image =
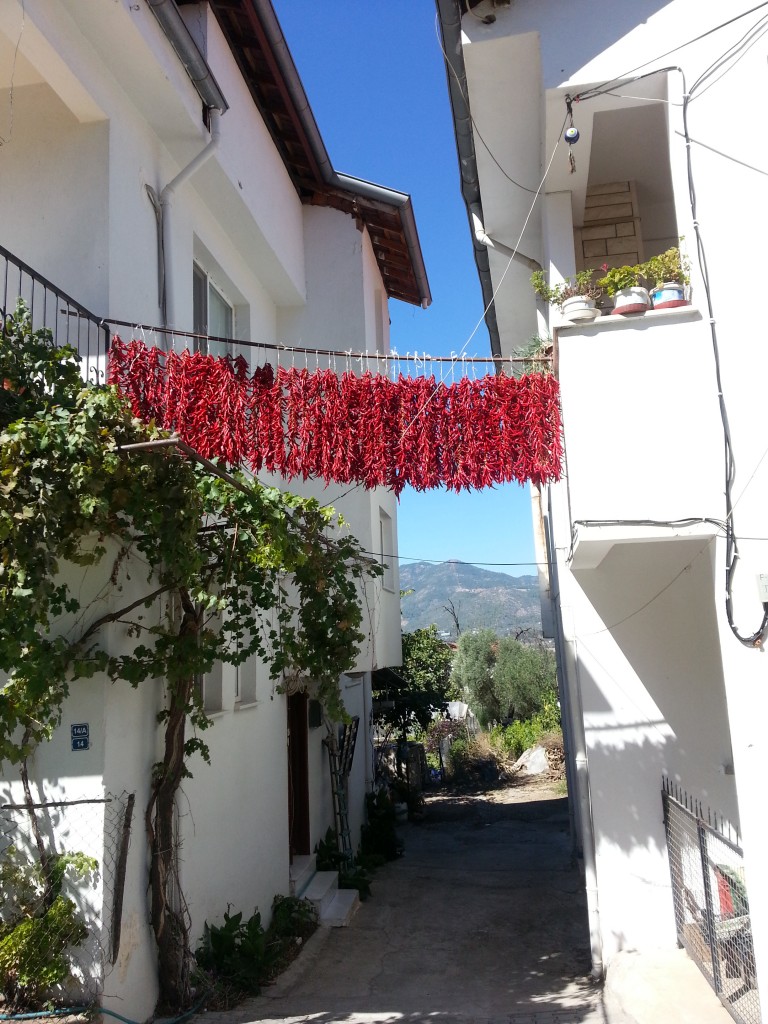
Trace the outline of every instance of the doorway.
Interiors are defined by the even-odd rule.
[[[289,825],[289,846],[291,863],[296,856],[310,855],[309,791],[308,768],[308,698],[306,693],[289,694],[288,701],[288,801]]]

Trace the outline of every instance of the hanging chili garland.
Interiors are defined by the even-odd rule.
[[[358,483],[367,488],[386,486],[399,495],[407,484],[420,491],[443,486],[450,490],[478,489],[512,481],[541,483],[560,478],[562,451],[558,385],[554,376],[534,373],[518,378],[495,374],[447,385],[430,377],[401,375],[394,381],[381,374],[363,374],[264,366],[250,373],[246,359],[161,351],[134,340],[126,344],[116,337],[111,345],[109,379],[128,399],[136,416],[175,433],[204,457],[278,474],[287,479],[312,477],[341,484]]]

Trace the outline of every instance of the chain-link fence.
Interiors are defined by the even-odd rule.
[[[678,939],[700,968],[731,1015],[740,1024],[760,1024],[761,1016],[746,885],[738,837],[731,828],[666,778],[663,783],[662,796]]]
[[[94,799],[0,804],[0,988],[6,1007],[16,1010],[35,1010],[50,1002],[91,1004],[97,1000],[107,973],[118,957],[124,881],[134,802],[133,793]]]

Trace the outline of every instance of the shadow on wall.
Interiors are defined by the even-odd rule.
[[[593,0],[553,0],[547,7],[547,24],[556,28],[542,34],[542,50],[548,86],[575,76],[580,69],[669,5],[669,0],[635,0],[630,4],[612,4],[609,18],[596,7]],[[511,13],[515,33],[541,31],[541,6],[538,0],[527,0],[514,5]],[[631,72],[633,61],[626,67],[616,67],[616,74]],[[658,52],[664,53],[664,36],[660,33]],[[472,24],[465,26],[471,34]],[[500,23],[503,15],[496,13]]]
[[[738,825],[738,812],[734,781],[723,769],[731,759],[730,735],[715,607],[713,544],[708,539],[693,538],[683,541],[615,545],[596,570],[573,573],[606,628],[579,637],[579,665],[589,748],[590,780],[594,803],[611,809],[601,815],[601,833],[625,851],[638,846],[665,848],[660,790],[662,775],[666,774]]]

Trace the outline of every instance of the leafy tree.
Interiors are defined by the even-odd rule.
[[[408,732],[416,726],[426,730],[436,711],[440,711],[446,703],[453,655],[453,651],[439,636],[435,625],[402,635],[403,664],[399,672],[406,684],[402,689],[378,689],[374,695],[378,700],[392,701],[393,705],[381,713],[380,719],[403,739],[407,739]]]
[[[502,707],[506,704],[506,712],[500,717],[511,719],[527,719],[540,712],[546,702],[557,689],[555,656],[553,652],[539,644],[525,644],[509,636],[499,639],[496,654],[495,679]]]
[[[480,720],[485,723],[499,717],[500,705],[495,688],[494,675],[498,638],[493,630],[485,629],[463,634],[459,640],[451,678],[451,695],[470,704]]]
[[[161,998],[169,1010],[181,1010],[190,1002],[189,947],[186,923],[171,897],[175,882],[174,803],[192,754],[209,755],[200,733],[210,724],[194,685],[195,675],[209,671],[217,660],[237,665],[254,655],[265,661],[276,680],[311,681],[331,720],[344,717],[337,677],[353,666],[362,636],[357,580],[373,571],[348,533],[329,540],[328,529],[338,525],[331,509],[260,484],[240,473],[223,473],[179,452],[155,426],[138,421],[115,389],[83,385],[76,351],[55,347],[48,331],[33,331],[29,313],[21,302],[0,331],[0,670],[9,674],[0,694],[0,759],[19,765],[26,801],[34,821],[26,759],[57,728],[71,684],[100,673],[108,680],[163,687],[165,706],[159,717],[164,733],[163,758],[154,766],[145,822],[150,851],[150,916],[158,947]],[[105,584],[87,604],[76,585],[68,586],[68,564],[99,571]],[[104,638],[111,623],[122,623],[131,641],[117,653]],[[39,828],[35,836],[42,868],[50,873],[51,860]]]
[[[498,638],[492,630],[482,630],[475,633],[465,634],[460,638],[452,675],[452,691],[469,703],[483,724],[513,719],[526,719],[539,712],[550,702],[557,690],[555,659],[553,653],[540,645],[524,644],[511,637]]]

